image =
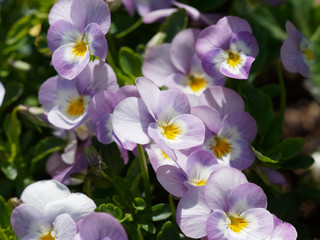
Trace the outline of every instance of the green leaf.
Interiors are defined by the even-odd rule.
[[[228,1],[226,0],[213,0],[215,1],[209,0],[200,0],[202,1],[196,0],[190,0],[190,5],[191,5],[198,9],[199,11],[204,12],[210,11],[218,8],[222,5]]]
[[[8,206],[4,198],[0,195],[0,224],[0,228],[6,229],[6,228],[10,226],[10,214],[8,208]]]
[[[188,19],[185,9],[180,8],[177,12],[174,13],[166,19],[166,20],[161,26],[159,32],[163,32],[166,34],[166,38],[165,41],[167,42],[171,42],[172,40],[176,35],[179,32],[187,27]]]
[[[141,70],[142,64],[142,60],[139,54],[136,54],[133,50],[128,47],[124,47],[126,46],[122,47],[121,47],[119,51],[119,63],[122,71],[128,75],[135,78],[138,77],[142,76]]]
[[[178,232],[177,231],[175,226],[169,221],[162,226],[161,230],[157,236],[157,240],[169,240],[167,239],[174,240],[180,240],[180,237]]]
[[[127,35],[139,27],[142,23],[142,18],[139,18],[135,23],[128,28],[123,31],[116,34],[115,37],[117,38],[121,38]]]
[[[268,163],[277,163],[280,161],[274,160],[272,159],[263,155],[263,154],[256,150],[252,147],[253,151],[254,151],[255,155],[260,161]]]
[[[6,38],[6,43],[7,45],[11,45],[17,42],[27,35],[28,35],[28,32],[31,25],[32,15],[28,15],[30,16],[25,16],[16,21],[8,32]]]
[[[254,88],[253,86],[245,82],[242,82],[239,87],[240,92],[244,97],[246,100],[246,109],[256,121],[258,126],[258,132],[263,135],[267,133],[269,133],[268,132],[273,121],[274,115],[273,107],[271,99],[268,95],[265,94],[262,90]]]
[[[104,212],[109,214],[113,216],[119,220],[121,220],[123,217],[123,211],[118,207],[111,203],[106,203],[108,204],[102,204],[97,208],[93,211],[98,212]]]
[[[141,211],[145,209],[146,208],[146,204],[145,200],[139,197],[135,197],[137,198],[134,198],[133,204],[132,202],[134,208],[139,211]]]
[[[31,161],[33,164],[39,161],[48,155],[56,151],[58,151],[62,150],[65,146],[66,144],[64,140],[54,137],[46,137],[36,144],[36,146],[32,149],[33,153],[33,157]]]
[[[140,165],[139,158],[135,158],[131,163],[128,169],[126,176],[127,181],[131,182],[134,181],[134,180],[141,171]]]
[[[282,194],[273,198],[268,198],[268,210],[274,214],[280,219],[284,221],[289,222],[294,224],[297,219],[298,219],[300,213],[299,208],[300,203],[299,202],[299,195],[295,192],[292,192],[288,193]]]
[[[139,224],[141,227],[143,229],[148,232],[152,234],[155,234],[156,232],[156,228],[153,223],[149,221],[143,221],[145,220],[141,221],[140,220]]]
[[[18,175],[18,172],[16,168],[13,164],[7,164],[9,165],[1,166],[2,173],[3,172],[8,179],[12,180],[12,181],[16,179]]]
[[[283,41],[287,38],[287,34],[286,33],[283,29],[278,22],[277,18],[274,15],[272,11],[268,8],[261,7],[257,7],[254,11],[248,11],[247,13],[249,18],[251,18],[255,23],[260,25],[261,26],[267,31],[269,31],[272,37],[281,41]]]
[[[267,85],[266,85],[261,88],[263,92],[271,97],[272,97],[280,96],[280,86],[277,84],[269,84]]]
[[[144,214],[142,215],[143,219],[150,219],[153,221],[160,221],[169,218],[172,214],[170,207],[168,204],[161,203],[156,205],[155,205],[150,208],[152,209],[148,209],[148,211]]]
[[[11,82],[5,86],[6,91],[5,96],[3,102],[2,108],[9,105],[15,101],[22,95],[23,91],[23,85],[19,83],[15,82]]]
[[[314,162],[314,160],[311,156],[305,155],[299,155],[301,156],[297,156],[287,161],[282,165],[281,169],[286,170],[287,170],[306,169],[311,166]]]
[[[305,139],[296,137],[297,138],[287,138],[285,139],[273,149],[270,153],[270,155],[277,154],[275,153],[279,153],[281,154],[281,158],[280,161],[284,161],[294,157],[295,156],[301,151],[305,143]]]
[[[114,195],[113,198],[114,201],[123,208],[128,208],[133,209],[132,203],[133,199],[133,197],[129,187],[130,187],[130,184],[123,178],[119,176],[115,176],[113,180],[114,186],[116,188],[118,195]]]

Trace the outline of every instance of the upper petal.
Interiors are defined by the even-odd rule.
[[[64,185],[55,180],[43,180],[34,183],[26,187],[22,193],[21,198],[21,200],[25,203],[27,203],[35,206],[39,208],[40,209],[44,209],[45,206],[52,201],[55,201],[63,199],[69,196],[70,192],[68,188]]]
[[[231,193],[237,186],[243,183],[247,183],[248,182],[244,174],[240,171],[234,168],[228,167],[224,167],[212,173],[207,182],[205,186],[205,195],[206,201],[211,210],[220,210],[228,213],[228,200]]]
[[[240,95],[238,93],[231,89],[220,86],[214,86],[206,89],[202,95],[200,97],[200,103],[206,105],[208,105],[220,112],[222,118],[224,118],[227,114],[231,112],[240,110],[244,110],[244,101]]]
[[[98,24],[103,34],[107,33],[109,29],[111,21],[111,16],[110,11],[107,5],[104,1],[100,0],[74,0],[71,7],[71,18],[74,24],[80,28],[82,30],[84,30],[86,26],[90,24],[90,23],[94,23]]]
[[[66,213],[71,216],[74,221],[76,222],[93,211],[96,207],[96,206],[92,199],[91,199],[84,194],[82,193],[72,193],[67,197],[63,199],[58,200],[49,202],[46,206],[44,210],[47,217],[53,221],[58,215]]]
[[[162,44],[153,48],[146,53],[142,67],[142,72],[144,76],[152,80],[156,85],[160,87],[166,85],[166,83],[165,78],[174,73],[178,72],[178,71],[174,66],[171,60],[170,51],[170,44]]]
[[[187,29],[182,31],[177,34],[172,41],[170,49],[170,53],[172,62],[176,68],[182,72],[182,73],[187,74],[190,72],[192,63],[193,57],[195,54],[195,43],[198,36],[200,32],[200,29],[195,29],[189,28]]]

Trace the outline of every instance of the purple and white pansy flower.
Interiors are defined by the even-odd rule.
[[[232,16],[227,16],[222,18],[214,25],[212,25],[202,30],[196,43],[196,50],[198,55],[201,59],[204,71],[210,76],[216,78],[220,78],[223,76],[239,79],[248,79],[250,68],[257,55],[259,50],[257,42],[255,38],[252,34],[252,29],[247,21],[238,17]]]
[[[66,186],[54,180],[43,180],[29,185],[23,192],[21,196],[23,203],[14,209],[11,216],[11,221],[12,227],[17,237],[23,240],[31,239],[38,240],[48,239],[67,240],[71,240],[77,233],[76,223],[84,217],[93,211],[96,207],[95,203],[85,195],[81,193],[71,193]]]
[[[114,111],[113,116],[117,121],[112,122],[115,134],[121,138],[140,144],[148,144],[153,140],[171,159],[177,159],[173,149],[178,150],[194,147],[203,143],[205,127],[200,119],[190,114],[190,105],[187,96],[183,93],[174,89],[169,89],[165,91],[161,91],[151,80],[141,77],[136,80],[136,84],[141,98],[131,97],[125,99],[118,104]]]
[[[193,152],[189,155],[185,165],[185,169],[172,165],[163,165],[158,168],[156,172],[157,178],[161,185],[172,195],[177,197],[181,197],[191,188],[204,186],[209,177],[213,171],[217,170],[220,166],[215,158],[212,153],[204,150],[199,150]]]
[[[55,126],[64,129],[71,129],[81,125],[88,117],[87,113],[89,104],[93,95],[99,91],[110,89],[117,89],[118,87],[115,74],[110,66],[103,62],[97,60],[93,62],[90,62],[84,70],[80,73],[76,79],[70,81],[59,76],[52,77],[45,81],[41,86],[38,94],[39,100],[48,116],[48,121]]]
[[[104,1],[100,0],[74,0],[70,1],[64,0],[59,0],[52,8],[49,15],[49,19],[50,27],[47,35],[48,45],[53,54],[52,59],[52,63],[57,71],[63,78],[71,80],[75,78],[86,66],[90,59],[90,55],[94,55],[104,61],[106,57],[108,45],[105,36],[109,29],[111,20],[110,12],[108,7]]]
[[[170,88],[179,89],[189,95],[193,95],[200,96],[203,91],[208,87],[214,85],[223,85],[225,82],[225,77],[220,75],[220,78],[213,78],[207,75],[203,70],[201,65],[201,61],[196,54],[195,49],[195,44],[201,29],[194,29],[190,28],[179,32],[174,38],[171,44],[162,44],[151,49],[146,54],[142,69],[144,76],[152,80],[160,87],[165,85]]]
[[[267,203],[267,199],[262,189],[258,186],[248,182],[244,174],[236,169],[228,167],[224,167],[213,172],[208,179],[203,191],[194,192],[191,188],[181,199],[177,208],[177,221],[182,231],[186,236],[194,238],[199,238],[207,236],[207,240],[245,239],[254,240],[263,240],[270,236],[273,230],[273,218],[271,213],[266,210]]]
[[[301,74],[304,77],[309,77],[311,64],[314,62],[314,57],[312,51],[312,43],[307,37],[297,30],[295,26],[288,20],[286,23],[286,30],[288,37],[282,45],[280,53],[282,63],[284,67],[288,72]]]
[[[255,138],[257,131],[257,126],[255,121],[248,113],[244,111],[244,106],[242,98],[235,92],[233,90],[222,87],[209,87],[200,97],[200,104],[207,104],[205,105],[196,106],[191,109],[191,113],[199,117],[204,123],[206,127],[206,135],[204,143],[202,147],[207,150],[213,153],[219,163],[224,165],[228,165],[236,168],[242,170],[250,166],[254,160],[255,156],[250,144]]]

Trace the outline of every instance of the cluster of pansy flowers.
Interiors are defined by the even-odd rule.
[[[119,222],[110,215],[93,212],[96,204],[82,193],[72,194],[63,184],[79,184],[78,180],[71,177],[72,173],[86,172],[88,165],[83,149],[91,144],[91,138],[94,134],[101,143],[108,144],[115,141],[126,164],[129,160],[128,151],[133,151],[139,143],[146,150],[158,180],[169,193],[180,199],[177,209],[177,222],[184,234],[190,238],[225,239],[297,239],[297,233],[293,226],[280,220],[267,210],[267,199],[261,187],[249,182],[241,171],[249,167],[255,159],[251,144],[257,133],[256,121],[245,111],[245,104],[241,96],[233,90],[224,87],[226,78],[247,79],[253,62],[258,54],[258,45],[248,21],[234,16],[222,17],[216,24],[210,25],[213,18],[202,14],[192,7],[173,1],[149,1],[142,3],[135,1],[123,0],[124,5],[131,15],[137,10],[147,24],[167,16],[177,9],[169,8],[172,4],[185,10],[193,20],[209,25],[206,29],[189,28],[178,33],[171,42],[148,48],[145,54],[142,69],[143,76],[136,79],[136,85],[119,87],[114,71],[105,61],[108,46],[105,36],[109,29],[111,18],[107,5],[101,0],[59,0],[52,8],[49,15],[48,45],[52,52],[52,64],[59,74],[45,81],[39,91],[39,100],[45,111],[47,121],[56,127],[55,135],[67,139],[68,144],[63,153],[53,153],[47,164],[47,170],[54,179],[35,183],[25,189],[21,197],[23,204],[14,209],[11,220],[14,231],[20,239],[127,239],[124,229]],[[310,41],[287,21],[288,38],[281,47],[281,57],[284,67],[289,71],[308,76],[310,64],[313,60]],[[275,172],[266,168],[266,173],[275,176],[281,182],[285,181]],[[95,61],[89,60],[93,54]],[[165,86],[168,90],[159,90]]]

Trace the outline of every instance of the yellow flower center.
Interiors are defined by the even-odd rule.
[[[166,123],[159,124],[162,135],[168,139],[172,140],[176,139],[178,135],[180,135],[182,132],[180,127],[174,124],[169,124],[165,122]]]
[[[314,58],[312,52],[309,50],[301,50],[302,54],[304,54],[307,58],[309,60],[313,60]]]
[[[194,74],[189,74],[187,78],[187,84],[191,89],[192,91],[197,92],[203,89],[207,86],[207,82],[206,82],[204,77],[201,74],[197,73],[192,73]]]
[[[230,142],[229,144],[225,138],[221,138],[215,135],[214,140],[212,143],[212,147],[214,154],[218,157],[216,158],[221,158],[231,152],[231,147]]]
[[[55,239],[53,236],[52,238],[51,231],[50,231],[44,235],[39,239],[42,240],[55,240]]]
[[[84,112],[85,108],[85,103],[83,97],[84,96],[80,96],[72,99],[71,100],[67,109],[67,114],[71,115],[72,116],[79,117]]]
[[[73,48],[73,54],[77,56],[83,57],[85,54],[87,50],[87,48],[86,43],[82,40],[78,41],[77,41]]]
[[[161,149],[161,154],[164,159],[172,160],[171,159],[163,150],[162,150]]]
[[[241,59],[239,54],[238,53],[234,53],[229,50],[227,50],[228,55],[227,62],[229,66],[234,67],[235,67],[241,63]]]
[[[200,180],[196,178],[197,179],[193,179],[190,181],[193,185],[200,186],[204,186],[206,184],[206,180]]]
[[[229,222],[228,224],[230,228],[233,232],[239,233],[245,228],[248,226],[248,222],[243,218],[236,216],[238,217],[233,216],[229,214],[227,214],[230,220],[230,224]]]

